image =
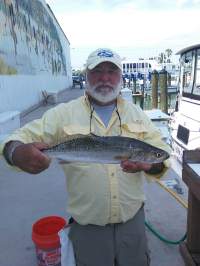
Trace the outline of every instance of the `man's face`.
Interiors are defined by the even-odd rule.
[[[94,69],[90,70],[87,71],[87,76],[86,74],[87,82],[86,91],[90,96],[101,103],[108,103],[116,99],[121,89],[121,71],[117,66],[112,63],[108,62],[103,62],[95,67]]]

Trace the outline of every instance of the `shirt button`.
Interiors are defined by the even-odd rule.
[[[118,215],[116,213],[112,215],[115,217]]]
[[[114,177],[114,173],[111,173],[111,176]]]
[[[116,199],[118,197],[115,195],[114,194],[113,199]]]

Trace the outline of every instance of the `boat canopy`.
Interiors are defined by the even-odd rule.
[[[178,55],[182,55],[182,54],[191,50],[197,49],[200,48],[200,44],[194,44],[196,45],[189,46],[180,50],[175,54]]]

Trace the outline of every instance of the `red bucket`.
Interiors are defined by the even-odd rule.
[[[33,224],[32,231],[32,239],[35,244],[36,250],[36,254],[38,262],[38,266],[61,266],[61,251],[60,240],[58,234],[59,231],[66,226],[66,220],[61,217],[55,216],[49,216],[41,219],[37,221]]]

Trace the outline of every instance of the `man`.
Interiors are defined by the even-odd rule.
[[[138,162],[134,163],[126,160],[121,162],[121,165],[115,165],[79,163],[64,164],[63,168],[67,177],[67,186],[69,197],[68,209],[74,220],[69,235],[73,244],[77,266],[111,266],[115,265],[122,266],[145,266],[149,265],[144,223],[144,196],[142,188],[142,175],[144,171],[148,174],[160,175],[165,167],[164,163],[158,164],[150,164]],[[64,141],[67,135],[92,133],[102,136],[118,135],[132,137],[148,142],[153,145],[169,151],[168,147],[162,141],[159,133],[139,107],[125,101],[119,96],[122,79],[122,68],[120,56],[110,49],[98,49],[89,55],[86,65],[86,95],[68,103],[61,104],[45,113],[42,118],[31,122],[13,134],[5,141],[3,153],[9,164],[14,165],[27,172],[36,174],[48,168],[51,160],[40,151],[50,145],[54,145]]]

